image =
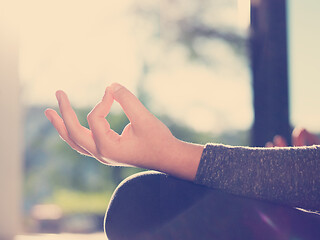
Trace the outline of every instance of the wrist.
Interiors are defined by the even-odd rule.
[[[199,164],[204,147],[203,145],[195,144],[182,141],[178,139],[174,138],[173,142],[171,143],[167,152],[168,156],[164,159],[163,159],[161,168],[159,170],[182,179],[193,181],[196,175]]]

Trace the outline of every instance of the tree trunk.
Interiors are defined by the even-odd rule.
[[[271,140],[277,134],[284,136],[290,144],[291,128],[289,122],[288,76],[287,49],[286,3],[286,0],[251,0],[251,42],[250,40],[252,66],[254,105],[254,114],[255,118],[252,131],[252,146],[264,146],[266,142]]]

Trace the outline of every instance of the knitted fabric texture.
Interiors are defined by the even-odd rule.
[[[195,183],[201,184],[209,187],[223,190],[230,193],[242,196],[269,201],[294,207],[298,207],[313,211],[320,211],[320,146],[298,147],[274,148],[258,148],[231,146],[216,144],[207,144],[203,152],[195,179]]]

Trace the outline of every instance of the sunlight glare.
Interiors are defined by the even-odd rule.
[[[241,28],[247,29],[249,27],[250,23],[250,0],[237,0],[238,10],[238,26]]]

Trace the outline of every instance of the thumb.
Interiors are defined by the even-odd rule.
[[[140,122],[147,117],[151,115],[151,114],[144,106],[139,100],[136,96],[123,86],[117,83],[113,83],[110,87],[110,90],[113,96],[113,97],[121,106],[131,123],[138,123]]]

